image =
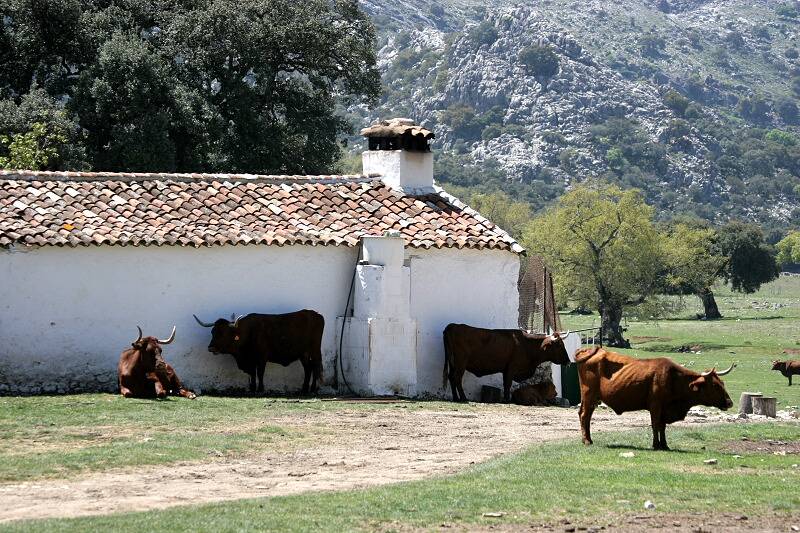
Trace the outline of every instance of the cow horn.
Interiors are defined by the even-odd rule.
[[[233,322],[233,326],[234,328],[238,327],[239,323],[239,322],[243,316],[238,316],[240,317],[236,318],[235,319]]]
[[[704,377],[708,376],[709,375],[714,372],[715,372],[715,367],[712,367],[712,369],[708,371],[701,372],[701,376]]]
[[[203,327],[213,327],[214,324],[212,323],[205,323],[199,319],[196,315],[193,314],[193,316],[198,323],[200,325]]]
[[[169,344],[173,342],[175,337],[176,330],[176,326],[173,326],[171,334],[169,338],[163,340],[159,339],[158,342],[163,345]]]
[[[137,342],[141,340],[143,336],[143,333],[141,328],[137,325],[138,333],[138,338],[133,342]]]
[[[735,366],[736,368],[736,363],[734,362],[729,368],[723,371],[717,373],[718,376],[722,376],[726,375],[731,372],[731,371]]]
[[[566,333],[562,334],[559,333],[559,335],[562,340],[568,337],[570,334],[571,333],[569,329]]]

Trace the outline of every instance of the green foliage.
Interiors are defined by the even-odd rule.
[[[505,193],[500,191],[489,193],[473,193],[468,200],[468,204],[494,223],[517,239],[522,237],[525,226],[531,219],[531,212],[529,204],[515,201]]]
[[[722,275],[726,282],[730,284],[734,291],[749,293],[756,291],[763,284],[776,279],[779,273],[774,251],[765,241],[763,231],[757,226],[740,222],[731,222],[720,228],[717,233],[714,245],[714,253],[726,257],[727,261]]]
[[[745,41],[741,33],[737,31],[731,31],[726,34],[724,39],[727,44],[731,47],[737,49],[744,47]]]
[[[774,129],[768,132],[765,136],[765,140],[769,141],[785,146],[794,146],[798,144],[798,140],[796,136],[790,132]]]
[[[440,121],[445,124],[451,127],[456,135],[461,138],[467,140],[477,140],[483,138],[485,140],[498,136],[503,131],[498,128],[493,128],[487,133],[487,137],[483,137],[483,133],[486,128],[490,126],[501,126],[505,110],[502,106],[496,106],[483,113],[478,113],[470,106],[459,103],[450,106],[440,114]]]
[[[770,106],[761,95],[756,95],[752,97],[741,99],[737,107],[739,113],[743,118],[757,122],[762,122],[766,120],[766,114],[770,111]]]
[[[792,231],[776,245],[777,252],[776,261],[781,266],[800,264],[800,231]]]
[[[35,81],[49,98],[62,104],[68,119],[77,123],[86,135],[69,137],[73,153],[86,152],[89,165],[105,170],[204,171],[312,173],[328,171],[341,153],[336,136],[351,129],[336,113],[337,105],[374,101],[381,91],[376,67],[374,27],[355,1],[332,2],[317,0],[299,3],[286,0],[199,0],[195,2],[93,2],[77,0],[10,0],[0,34],[8,61],[0,61],[0,98],[19,106]],[[20,133],[1,128],[3,134]]]
[[[795,101],[787,98],[780,101],[777,106],[778,113],[787,124],[796,124],[800,115],[800,111]]]
[[[691,142],[688,138],[691,132],[691,126],[686,120],[680,119],[673,119],[675,120],[670,120],[665,130],[664,134],[669,143],[681,150],[686,150],[691,148]]]
[[[0,152],[7,151],[8,156],[0,156],[0,168],[12,169],[47,170],[53,162],[57,160],[59,153],[58,147],[67,142],[67,137],[63,134],[48,132],[45,124],[35,122],[28,133],[8,135],[0,135]]]
[[[475,46],[488,45],[492,45],[497,40],[498,36],[497,30],[491,22],[487,21],[483,21],[468,31],[468,39],[473,42]]]
[[[644,301],[655,292],[659,274],[663,267],[663,255],[660,236],[652,222],[653,209],[646,205],[639,191],[632,190],[624,191],[615,186],[599,184],[579,185],[561,197],[555,205],[534,219],[526,230],[524,238],[532,253],[542,256],[547,264],[553,268],[556,282],[574,303],[601,309],[613,308],[618,309]]]
[[[658,57],[666,50],[666,41],[664,37],[652,32],[648,32],[641,36],[638,41],[638,44],[641,51],[645,56],[654,57]]]
[[[550,78],[559,71],[559,57],[550,46],[535,45],[531,45],[522,49],[519,54],[519,60],[525,67],[527,72],[535,76]]]
[[[787,2],[777,6],[775,9],[776,14],[781,17],[793,19],[798,18],[800,14],[794,2]]]
[[[674,90],[671,89],[666,92],[662,98],[664,104],[678,115],[683,116],[690,103],[690,100]]]
[[[664,279],[666,292],[670,294],[699,294],[702,290],[712,287],[720,276],[725,266],[727,258],[721,255],[714,245],[716,234],[712,228],[696,224],[678,223],[667,228],[665,234],[664,249],[666,258],[667,274]]]

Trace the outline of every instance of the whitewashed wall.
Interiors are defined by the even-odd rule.
[[[247,388],[248,377],[236,367],[233,357],[206,352],[211,330],[195,324],[192,313],[207,321],[252,312],[277,313],[307,308],[320,312],[325,318],[323,349],[325,377],[329,385],[337,346],[334,341],[336,317],[342,314],[356,259],[357,249],[331,246],[307,247],[228,246],[207,248],[137,247],[42,248],[16,252],[0,251],[0,393],[27,392],[63,392],[73,390],[116,390],[116,366],[120,352],[134,340],[138,323],[147,335],[166,337],[174,323],[177,327],[176,341],[165,348],[165,356],[188,385],[202,390]],[[449,322],[460,322],[482,327],[516,327],[518,302],[516,285],[519,266],[516,254],[498,251],[406,249],[411,268],[411,314],[418,324],[417,352],[418,394],[449,397],[442,387],[443,352],[442,331]],[[302,367],[297,362],[286,368],[271,364],[267,366],[266,385],[269,390],[297,392],[302,384]],[[476,399],[481,384],[469,373],[464,381],[466,393]],[[501,384],[497,376],[483,378],[480,383]]]
[[[445,249],[441,250],[407,249],[406,254],[410,258],[411,274],[411,314],[418,324],[417,354],[418,394],[451,397],[449,385],[446,392],[441,385],[444,360],[442,332],[449,323],[465,323],[476,327],[495,328],[516,328],[518,319],[518,294],[517,285],[519,269],[518,255],[506,251]],[[502,387],[502,379],[499,374],[478,379],[467,372],[463,381],[465,393],[472,399],[478,399],[481,383]]]
[[[205,389],[247,388],[248,376],[237,368],[232,356],[209,354],[210,328],[201,328],[192,317],[193,312],[206,321],[252,312],[281,313],[310,307],[324,315],[323,353],[326,378],[332,376],[335,318],[344,307],[357,252],[356,248],[292,246],[278,247],[252,246],[230,246],[194,249],[178,247],[107,247],[41,248],[25,252],[0,252],[0,392],[29,392],[98,389],[116,390],[116,367],[119,355],[137,336],[136,324],[141,325],[145,334],[166,338],[173,324],[177,326],[177,340],[165,348],[165,357],[188,385]],[[297,362],[286,368],[270,363],[265,378],[268,389],[298,391],[302,384],[302,366]]]

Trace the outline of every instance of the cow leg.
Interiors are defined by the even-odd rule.
[[[454,401],[459,402],[466,402],[468,401],[465,393],[463,389],[463,377],[466,369],[454,369],[451,383],[455,383],[456,388],[454,391]]]
[[[121,394],[126,398],[130,398],[134,397],[134,395],[132,391],[128,388],[121,385],[120,390]]]
[[[788,386],[791,386],[792,384],[792,374],[789,374],[788,377]]]
[[[582,436],[583,443],[587,445],[593,444],[590,427],[591,423],[591,419],[594,411],[599,402],[599,395],[596,391],[600,388],[598,383],[596,386],[590,387],[581,381],[580,389],[581,391],[581,401],[579,409],[579,418],[581,426]]]
[[[588,445],[594,444],[591,438],[591,431],[590,429],[591,419],[596,406],[596,400],[593,398],[590,399],[583,395],[582,396],[579,411],[579,418],[581,426],[583,444]]]
[[[312,364],[309,360],[303,359],[302,363],[304,371],[304,378],[303,385],[301,391],[301,395],[306,396],[309,392],[309,383],[311,378],[312,372]]]
[[[661,445],[661,449],[664,450],[669,450],[669,447],[667,445],[666,437],[665,432],[666,424],[662,423],[659,432]]]
[[[651,424],[653,435],[653,442],[652,446],[654,450],[667,450],[665,435],[665,425],[662,421],[661,416],[661,410],[657,408],[651,408]]]
[[[171,365],[167,364],[167,373],[169,380],[169,390],[175,394],[190,399],[195,399],[196,395],[192,391],[185,389],[182,383],[174,370]]]
[[[265,390],[263,381],[266,364],[266,362],[258,364],[257,370],[258,378],[258,387],[257,392],[261,393],[263,394]]]
[[[511,398],[510,397],[510,391],[513,381],[510,374],[504,373],[503,376],[503,386],[504,400],[503,398],[504,403],[510,403]]]
[[[256,391],[256,377],[255,372],[249,374],[249,389],[250,393],[254,395]]]

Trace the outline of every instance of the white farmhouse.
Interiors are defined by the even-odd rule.
[[[324,315],[323,359],[326,391],[345,393],[344,380],[358,393],[447,396],[442,383],[443,360],[442,331],[450,321],[484,327],[517,327],[519,256],[523,250],[508,234],[434,184],[429,131],[401,119],[364,129],[371,148],[363,154],[364,174],[356,176],[278,176],[214,174],[167,174],[0,171],[0,394],[116,389],[116,366],[120,352],[137,336],[137,324],[148,334],[164,337],[177,325],[177,341],[165,348],[165,356],[188,386],[204,390],[244,389],[249,381],[229,355],[214,355],[205,350],[211,333],[194,322],[193,313],[207,321],[252,312],[279,313],[308,308]],[[269,364],[265,382],[269,390],[297,393],[302,381],[302,367],[297,362],[286,368]],[[499,384],[497,375],[479,381],[468,374],[464,388],[475,397],[481,383]],[[343,374],[334,371],[340,347]]]

